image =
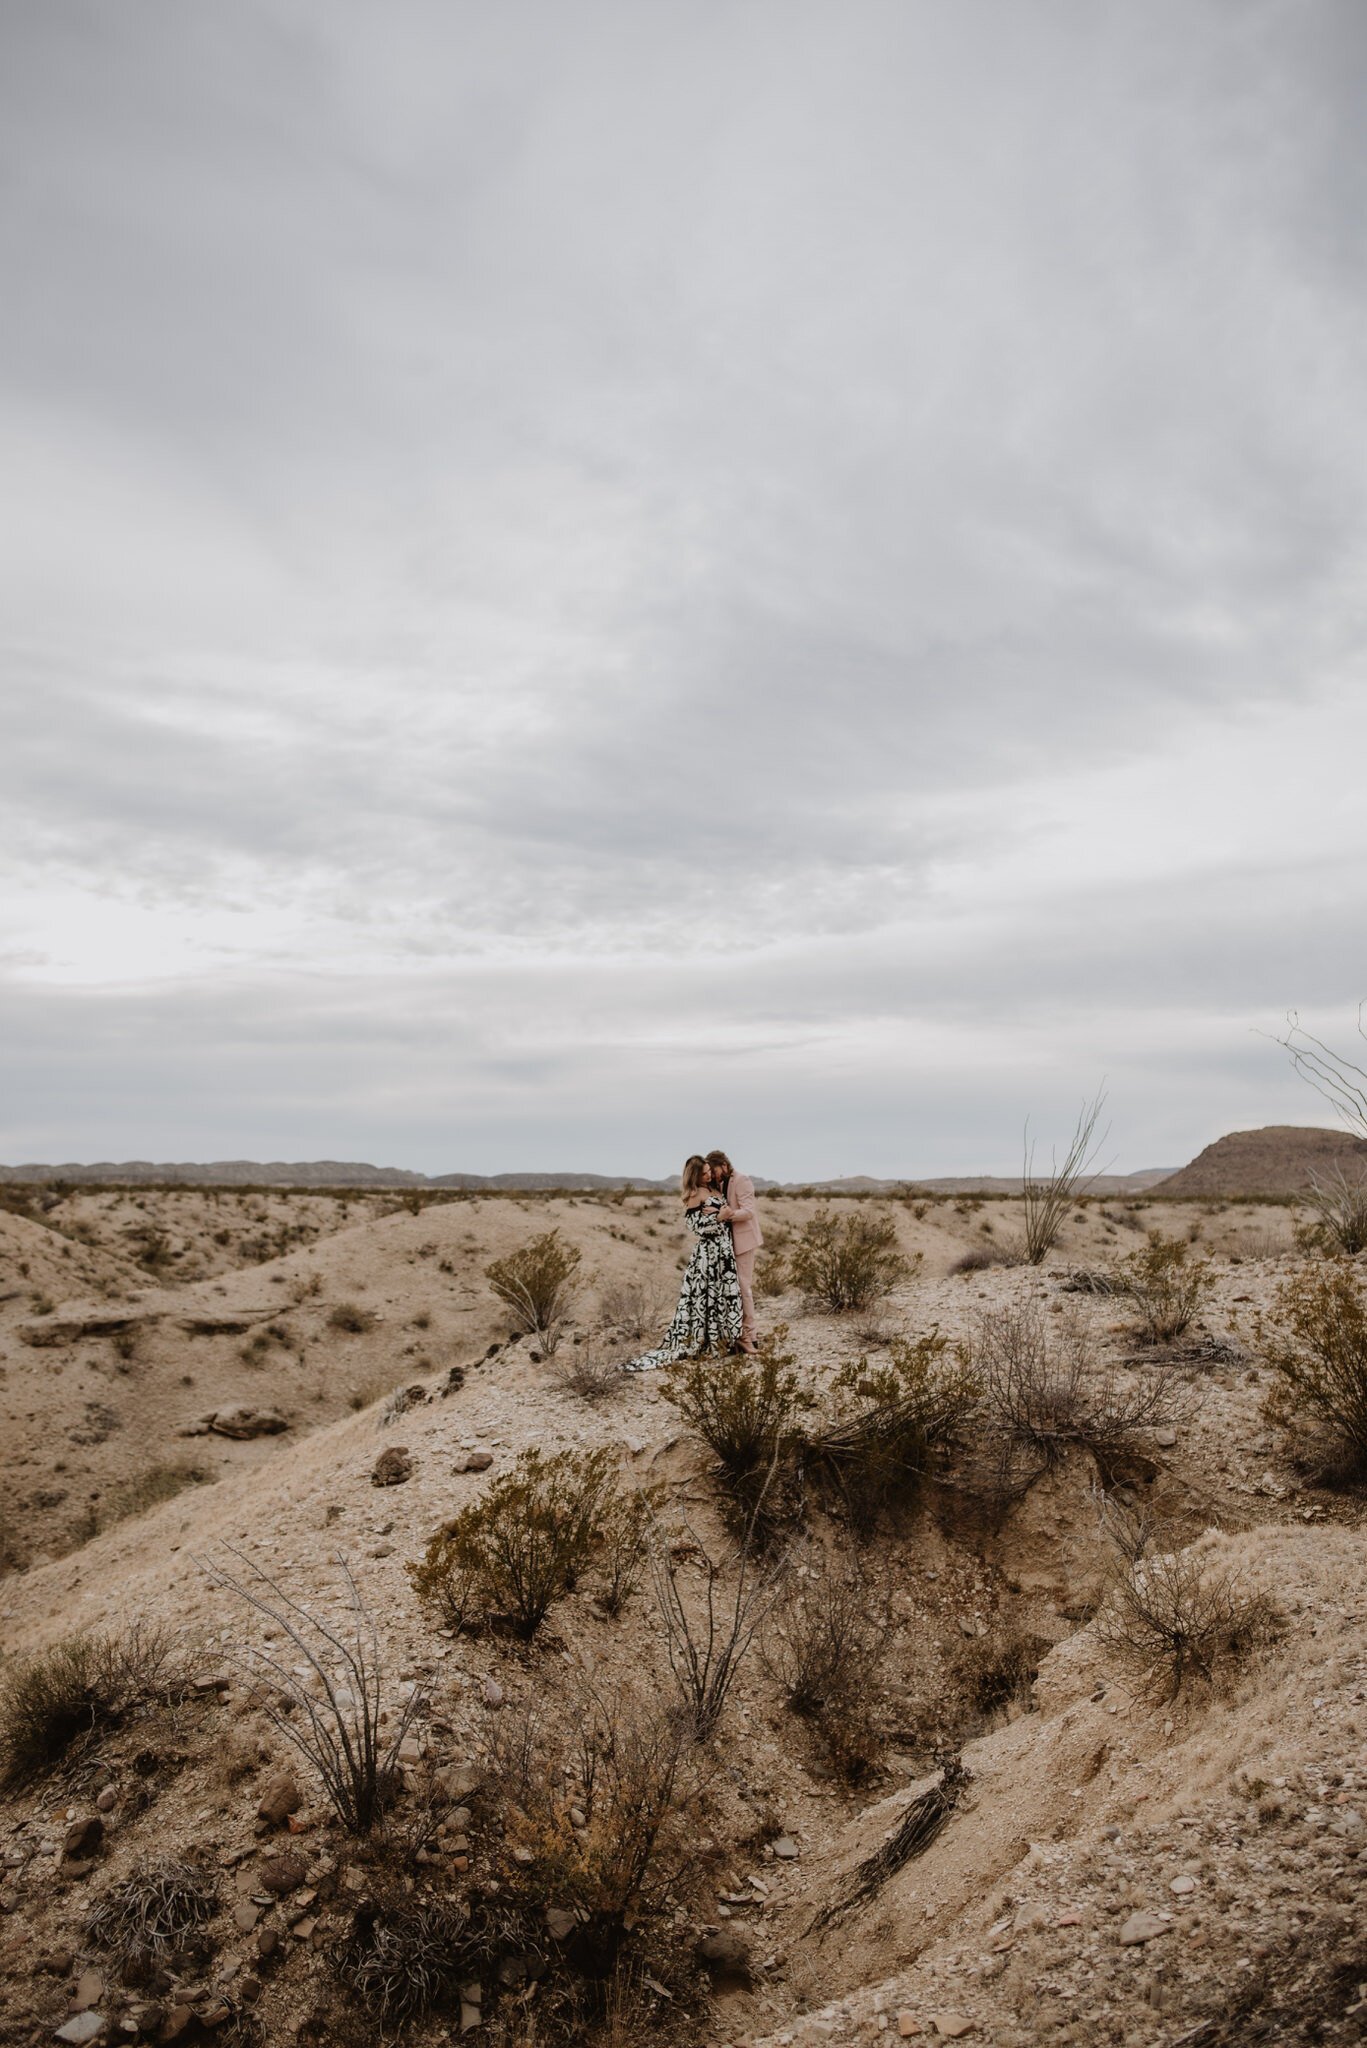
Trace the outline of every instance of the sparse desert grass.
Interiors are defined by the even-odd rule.
[[[463,1978],[478,1974],[489,1955],[472,1936],[468,1911],[451,1899],[416,1899],[393,1882],[378,1888],[366,1911],[357,1915],[335,1954],[335,1967],[340,1981],[388,2037],[453,1999]]]
[[[9,1668],[0,1682],[0,1775],[6,1783],[25,1783],[58,1765],[74,1744],[98,1729],[114,1727],[139,1708],[179,1697],[186,1687],[172,1635],[160,1627],[136,1622],[122,1631],[74,1635]]]
[[[614,1280],[604,1284],[599,1293],[597,1324],[600,1331],[633,1343],[657,1334],[666,1320],[665,1302],[658,1286],[638,1280]]]
[[[1313,1213],[1315,1221],[1297,1231],[1297,1242],[1305,1249],[1324,1251],[1331,1256],[1355,1256],[1367,1249],[1367,1174],[1351,1178],[1339,1167],[1320,1181],[1316,1181],[1304,1198]]]
[[[1310,1263],[1291,1275],[1276,1292],[1267,1357],[1275,1379],[1265,1405],[1270,1420],[1304,1443],[1322,1465],[1357,1480],[1367,1477],[1367,1302],[1358,1272],[1348,1260],[1341,1258]]]
[[[577,1276],[582,1254],[578,1248],[565,1243],[556,1229],[535,1238],[505,1258],[493,1261],[484,1270],[494,1294],[511,1310],[515,1331],[536,1336],[545,1355],[554,1354],[577,1289]]]
[[[694,1742],[704,1742],[714,1734],[741,1669],[779,1596],[789,1563],[785,1552],[768,1550],[758,1539],[760,1503],[730,1556],[715,1556],[687,1521],[673,1539],[657,1526],[652,1535],[650,1558],[657,1612],[669,1666],[681,1701],[685,1723]]]
[[[574,1587],[603,1541],[604,1522],[617,1496],[615,1461],[608,1448],[582,1453],[566,1451],[547,1457],[535,1448],[522,1452],[515,1464],[430,1539],[421,1562],[407,1565],[409,1577],[419,1598],[434,1606],[447,1624],[461,1630],[477,1624],[504,1624],[525,1642],[535,1635],[553,1602]]]
[[[120,1522],[149,1512],[191,1487],[212,1482],[214,1475],[197,1463],[183,1460],[156,1464],[142,1473],[107,1487],[91,1515],[91,1534],[101,1533]]]
[[[1020,1264],[1022,1255],[1020,1250],[1003,1241],[970,1246],[950,1267],[950,1272],[956,1275],[980,1272],[997,1267]]]
[[[1012,1705],[1025,1704],[1039,1669],[1040,1661],[1050,1646],[1047,1640],[1016,1629],[979,1636],[965,1642],[954,1657],[954,1675],[973,1714],[991,1716]]]
[[[823,1207],[798,1232],[788,1256],[788,1276],[813,1306],[826,1313],[839,1314],[867,1308],[913,1271],[915,1262],[908,1261],[899,1248],[895,1219],[888,1211],[857,1209],[840,1216]]]
[[[626,1380],[619,1359],[600,1350],[596,1342],[591,1338],[555,1354],[553,1366],[555,1382],[564,1392],[592,1405],[615,1398],[624,1391]]]
[[[1048,1175],[1034,1173],[1034,1150],[1027,1127],[1022,1188],[1025,1262],[1038,1266],[1057,1242],[1069,1213],[1084,1184],[1100,1142],[1095,1133],[1105,1101],[1104,1088],[1082,1107],[1062,1162],[1053,1159]]]

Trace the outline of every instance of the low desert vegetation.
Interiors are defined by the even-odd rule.
[[[1052,1160],[1049,1173],[1035,1173],[1034,1149],[1027,1126],[1022,1182],[1023,1234],[1022,1256],[1027,1264],[1039,1265],[1058,1242],[1071,1209],[1085,1186],[1103,1137],[1097,1138],[1097,1127],[1105,1102],[1104,1088],[1082,1107],[1062,1161]]]
[[[846,1782],[863,1782],[875,1773],[887,1738],[889,1704],[884,1672],[893,1619],[887,1595],[858,1561],[837,1553],[827,1556],[814,1545],[794,1561],[770,1617],[761,1646],[762,1662],[792,1712],[807,1723],[825,1760]]]
[[[754,1356],[705,1357],[666,1367],[661,1375],[662,1393],[714,1454],[715,1474],[748,1520],[763,1498],[770,1519],[782,1513],[785,1484],[802,1442],[802,1421],[813,1404],[790,1352],[786,1351],[787,1325],[778,1325]]]
[[[980,1317],[960,1353],[982,1392],[986,1442],[996,1462],[997,1487],[1005,1498],[1024,1492],[1075,1447],[1091,1453],[1106,1483],[1122,1460],[1136,1452],[1149,1430],[1178,1421],[1186,1409],[1184,1390],[1172,1371],[1159,1368],[1124,1373],[1095,1363],[1086,1329],[1072,1319],[1047,1319],[1033,1301],[1025,1300]]]
[[[0,1682],[0,1780],[9,1785],[26,1783],[57,1767],[80,1742],[100,1731],[118,1727],[138,1712],[182,1698],[188,1687],[171,1634],[158,1627],[137,1622],[125,1630],[74,1635],[9,1668]]]
[[[687,1522],[672,1538],[657,1527],[652,1536],[650,1559],[656,1602],[668,1663],[682,1706],[683,1720],[693,1743],[705,1742],[714,1734],[741,1669],[777,1601],[789,1567],[788,1554],[763,1543],[759,1528],[762,1501],[730,1556],[715,1556]]]
[[[387,2038],[435,2011],[455,2002],[462,1980],[476,1974],[489,1961],[487,1948],[472,1937],[469,1912],[453,1900],[429,1897],[417,1901],[400,1882],[376,1887],[334,1953],[334,1967],[340,1983]]]
[[[1144,1245],[1120,1261],[1115,1271],[1121,1286],[1137,1313],[1136,1335],[1141,1343],[1158,1345],[1174,1342],[1186,1333],[1198,1315],[1211,1287],[1210,1260],[1194,1255],[1191,1243],[1154,1231]]]
[[[950,1355],[947,1342],[936,1328],[917,1339],[895,1339],[876,1366],[861,1358],[843,1365],[832,1383],[833,1402],[804,1444],[804,1467],[830,1505],[842,1515],[858,1538],[867,1541],[890,1512],[913,1504],[927,1481],[941,1471],[964,1440],[981,1407],[981,1387],[971,1364]]]
[[[895,1218],[885,1210],[858,1208],[839,1216],[824,1206],[797,1233],[788,1256],[788,1278],[812,1306],[827,1314],[841,1314],[868,1308],[909,1275],[913,1267],[900,1250]]]
[[[535,1335],[547,1356],[555,1352],[577,1290],[581,1251],[563,1241],[557,1229],[535,1238],[505,1258],[491,1262],[484,1270],[494,1294],[510,1309],[515,1333]]]
[[[1303,1196],[1312,1213],[1314,1221],[1296,1230],[1296,1241],[1301,1249],[1322,1252],[1332,1257],[1354,1257],[1367,1249],[1367,1175],[1349,1177],[1341,1167],[1319,1181]]]
[[[1356,1481],[1367,1479],[1367,1306],[1362,1279],[1353,1264],[1343,1258],[1312,1263],[1289,1277],[1277,1291],[1266,1355],[1274,1380],[1265,1405],[1270,1421],[1288,1432],[1312,1461],[1328,1471]]]
[[[1095,1621],[1096,1635],[1122,1671],[1155,1700],[1171,1703],[1189,1683],[1213,1684],[1217,1679],[1234,1674],[1253,1652],[1271,1640],[1278,1630],[1279,1612],[1266,1595],[1252,1589],[1206,1545],[1163,1551],[1146,1549],[1133,1558],[1120,1551],[1109,1594]]]
[[[434,1606],[446,1624],[460,1630],[503,1626],[526,1642],[535,1636],[553,1603],[575,1587],[612,1532],[617,1552],[611,1568],[618,1586],[625,1584],[619,1499],[615,1456],[606,1448],[584,1453],[568,1451],[546,1456],[534,1448],[523,1452],[513,1466],[432,1537],[421,1561],[407,1567],[418,1598]]]
[[[210,1951],[202,1932],[218,1910],[218,1879],[211,1869],[185,1858],[165,1856],[140,1863],[127,1878],[104,1892],[86,1917],[86,1937],[92,1946],[107,1956],[117,1974],[128,1984],[145,1983],[156,1971],[204,1963]]]
[[[327,1325],[337,1332],[348,1334],[365,1334],[376,1328],[377,1318],[373,1311],[351,1302],[336,1304],[327,1315]]]
[[[663,1296],[658,1287],[636,1280],[617,1280],[605,1284],[599,1293],[597,1327],[605,1334],[632,1343],[656,1336],[667,1320],[667,1312]]]
[[[620,1351],[609,1352],[601,1349],[598,1340],[588,1335],[582,1343],[577,1341],[567,1349],[560,1349],[553,1357],[554,1380],[562,1391],[592,1406],[613,1399],[624,1391],[626,1380],[621,1368]]]
[[[288,1662],[255,1644],[240,1653],[254,1678],[258,1706],[318,1780],[337,1820],[350,1835],[365,1836],[376,1826],[395,1794],[400,1746],[424,1700],[420,1689],[411,1690],[402,1704],[392,1699],[375,1624],[346,1562],[337,1560],[348,1618],[335,1623],[323,1620],[287,1594],[275,1579],[233,1551],[245,1574],[241,1579],[220,1566],[211,1567],[216,1582],[269,1622],[303,1663]]]

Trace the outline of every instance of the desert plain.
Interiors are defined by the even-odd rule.
[[[0,1683],[10,1688],[75,1639],[156,1638],[169,1669],[35,1768],[11,1772],[0,1806],[0,2041],[551,2042],[808,2044],[887,2040],[1150,2044],[1360,2040],[1367,2032],[1367,1592],[1363,1495],[1268,1408],[1288,1284],[1326,1264],[1300,1196],[1183,1186],[1081,1196],[1041,1264],[1018,1262],[1023,1207],[1014,1194],[765,1192],[760,1328],[812,1434],[928,1338],[933,1369],[991,1383],[916,1480],[863,1524],[814,1479],[793,1485],[757,1535],[664,1375],[614,1372],[668,1320],[687,1245],[668,1191],[8,1185],[0,1212],[0,1398],[6,1474],[0,1509]],[[602,1454],[620,1488],[649,1500],[649,1536],[619,1600],[594,1566],[563,1589],[530,1639],[422,1599],[409,1567],[529,1454]],[[573,1755],[592,1714],[657,1729],[682,1712],[662,1605],[676,1587],[693,1631],[739,1612],[741,1567],[764,1591],[714,1728],[681,1747],[651,1867],[612,1929],[612,1971],[583,1961],[585,1863],[604,1848]],[[388,1806],[371,1832],[348,1832],[286,1727],[321,1678],[278,1617],[320,1619],[351,1642],[346,1570],[373,1640],[383,1735],[409,1716]],[[1156,1557],[1226,1594],[1249,1624],[1185,1672],[1124,1640],[1116,1603]],[[357,1958],[388,1917],[400,1934],[430,1902],[438,1925],[505,1928],[420,2011],[368,2001]],[[794,1279],[794,1256],[818,1217],[886,1219],[901,1270],[857,1309],[833,1313]],[[204,1905],[191,1940],[129,1960],[99,1909],[168,1862],[203,1873]],[[522,1332],[487,1271],[550,1232],[577,1258],[562,1328]],[[1157,1236],[1201,1282],[1187,1328],[1155,1343],[1117,1277]],[[793,1695],[792,1642],[830,1604],[861,1610],[847,1636],[842,1709]],[[1023,1433],[1004,1420],[1021,1371],[1055,1419]],[[538,1808],[525,1780],[530,1756],[549,1783],[582,1788]]]

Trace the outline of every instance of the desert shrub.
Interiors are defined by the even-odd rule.
[[[623,1391],[628,1377],[622,1373],[620,1358],[605,1355],[591,1338],[582,1344],[576,1343],[566,1352],[559,1353],[554,1368],[555,1382],[562,1390],[592,1406],[615,1397]]]
[[[1104,1268],[1084,1268],[1072,1270],[1060,1284],[1060,1292],[1074,1293],[1096,1297],[1108,1298],[1125,1293],[1124,1283],[1115,1272]]]
[[[1367,1175],[1352,1179],[1339,1166],[1322,1182],[1316,1181],[1303,1197],[1315,1216],[1314,1223],[1296,1230],[1297,1241],[1305,1250],[1321,1250],[1332,1256],[1355,1256],[1367,1249]]]
[[[605,1611],[617,1616],[641,1581],[648,1557],[650,1533],[664,1495],[662,1487],[647,1488],[615,1488],[607,1495],[601,1515],[598,1562],[602,1585],[601,1600]]]
[[[1268,1597],[1248,1590],[1234,1572],[1198,1545],[1165,1553],[1145,1553],[1114,1572],[1110,1595],[1094,1622],[1098,1637],[1119,1663],[1156,1697],[1172,1701],[1190,1679],[1211,1683],[1221,1671],[1232,1671],[1275,1632],[1278,1616]]]
[[[687,1727],[665,1704],[622,1691],[606,1695],[587,1687],[573,1699],[559,1726],[537,1709],[502,1717],[493,1731],[488,1786],[499,1826],[492,1853],[500,1916],[514,1917],[520,1953],[551,1968],[568,1966],[593,1979],[609,1976],[632,1918],[660,1909],[696,1850],[681,1815],[692,1788]]]
[[[1139,1341],[1150,1344],[1169,1343],[1184,1334],[1198,1313],[1211,1285],[1210,1261],[1192,1256],[1189,1243],[1154,1232],[1143,1246],[1118,1263],[1117,1273],[1125,1292],[1139,1313]]]
[[[875,1768],[885,1740],[888,1699],[881,1671],[893,1619],[887,1602],[856,1562],[838,1557],[825,1559],[813,1550],[787,1577],[764,1634],[760,1652],[767,1672],[780,1687],[790,1709],[809,1723],[830,1764],[849,1782],[867,1778]]]
[[[786,1554],[768,1551],[757,1537],[759,1506],[730,1556],[716,1558],[686,1522],[680,1536],[670,1540],[657,1526],[652,1535],[650,1558],[658,1615],[671,1673],[679,1694],[691,1740],[702,1742],[714,1733],[741,1667],[778,1598],[788,1566]]]
[[[1183,1411],[1183,1389],[1170,1369],[1120,1374],[1111,1368],[1093,1369],[1086,1330],[1068,1319],[1052,1325],[1034,1302],[1025,1301],[980,1317],[962,1351],[983,1391],[986,1422],[997,1460],[997,1482],[1004,1494],[1023,1492],[1073,1446],[1090,1451],[1107,1480],[1118,1461],[1135,1450],[1145,1432],[1175,1421]]]
[[[756,1300],[777,1298],[787,1290],[790,1280],[788,1260],[785,1252],[766,1243],[756,1257],[753,1279],[753,1292]]]
[[[462,1980],[472,1975],[487,1958],[472,1937],[468,1913],[449,1899],[415,1898],[393,1885],[380,1887],[357,1907],[350,1929],[335,1951],[334,1963],[340,1981],[384,2029],[399,2030],[455,1997]]]
[[[344,1560],[337,1559],[349,1620],[324,1621],[293,1599],[258,1566],[232,1551],[249,1575],[242,1581],[219,1567],[212,1567],[213,1580],[281,1630],[302,1665],[288,1664],[254,1645],[243,1656],[256,1678],[257,1705],[318,1777],[337,1820],[352,1835],[365,1836],[378,1823],[397,1786],[399,1748],[426,1696],[416,1687],[397,1710],[387,1698],[387,1679],[374,1621]]]
[[[936,1329],[916,1340],[894,1340],[886,1362],[872,1367],[864,1357],[843,1366],[834,1381],[835,1407],[805,1445],[805,1465],[862,1539],[870,1536],[887,1510],[913,1500],[924,1481],[943,1465],[981,1408],[981,1389],[970,1364],[946,1360],[947,1342]]]
[[[771,1517],[781,1512],[783,1479],[800,1439],[800,1421],[812,1399],[800,1380],[793,1356],[782,1349],[788,1328],[779,1324],[755,1354],[681,1361],[665,1368],[660,1376],[662,1393],[714,1453],[717,1474],[748,1518],[765,1494]]]
[[[576,1278],[581,1259],[580,1249],[563,1243],[557,1229],[534,1239],[504,1259],[493,1261],[484,1271],[494,1293],[512,1312],[515,1330],[537,1336],[548,1354],[554,1351],[576,1290]]]
[[[1057,1242],[1070,1211],[1089,1172],[1100,1141],[1094,1136],[1105,1100],[1104,1088],[1081,1109],[1063,1161],[1053,1160],[1048,1175],[1035,1175],[1034,1152],[1027,1127],[1022,1185],[1024,1233],[1023,1253],[1027,1263],[1039,1265]]]
[[[665,1306],[658,1287],[635,1280],[619,1280],[605,1284],[600,1292],[597,1321],[600,1329],[630,1342],[635,1342],[658,1333],[666,1320]]]
[[[584,1453],[565,1451],[547,1457],[533,1447],[431,1539],[421,1562],[406,1567],[418,1596],[436,1607],[450,1626],[467,1629],[475,1620],[505,1624],[524,1640],[532,1639],[553,1602],[573,1587],[603,1540],[604,1520],[616,1496],[613,1453],[606,1448]]]
[[[178,1698],[187,1688],[169,1631],[137,1621],[122,1632],[75,1635],[9,1668],[0,1684],[0,1774],[7,1783],[25,1783],[57,1765],[75,1742],[97,1730],[116,1726],[141,1707]]]
[[[377,1318],[373,1312],[354,1303],[347,1302],[335,1305],[327,1316],[328,1326],[337,1331],[350,1334],[361,1334],[369,1332],[376,1326]]]
[[[953,1675],[971,1712],[988,1717],[1025,1700],[1038,1673],[1041,1658],[1051,1646],[1046,1638],[1011,1630],[1003,1635],[990,1633],[965,1642],[953,1658]]]
[[[834,1314],[865,1308],[884,1295],[913,1269],[898,1247],[895,1219],[886,1211],[860,1208],[838,1217],[828,1208],[821,1208],[800,1230],[787,1258],[791,1281],[819,1309]]]
[[[1013,1265],[1020,1263],[1020,1253],[1006,1244],[973,1244],[950,1267],[951,1274],[957,1275],[978,1272],[1001,1266]]]
[[[1330,1461],[1352,1477],[1367,1477],[1367,1302],[1358,1275],[1345,1259],[1313,1264],[1294,1274],[1278,1288],[1272,1315],[1281,1334],[1268,1343],[1267,1358],[1275,1379],[1265,1405],[1270,1420],[1294,1434],[1309,1433],[1325,1446]]]

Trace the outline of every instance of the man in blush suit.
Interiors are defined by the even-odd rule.
[[[705,1156],[712,1173],[713,1183],[724,1191],[725,1205],[719,1213],[731,1226],[742,1305],[742,1326],[741,1349],[748,1354],[754,1354],[758,1349],[753,1287],[756,1254],[763,1241],[756,1210],[754,1183],[749,1177],[735,1169],[725,1152],[716,1149]]]

